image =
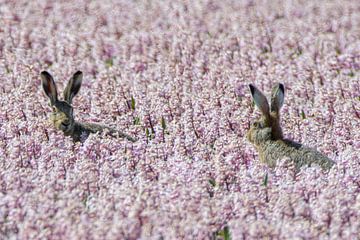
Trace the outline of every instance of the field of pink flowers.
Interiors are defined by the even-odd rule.
[[[325,1],[253,1],[249,0],[197,1],[126,1],[108,0],[50,1],[0,0],[0,239],[230,239],[262,239],[355,239],[360,237],[360,2],[351,0]],[[285,136],[318,149],[337,163],[327,175],[319,167],[304,168],[298,173],[284,163],[272,170],[261,164],[254,148],[245,138],[249,123],[260,115],[252,103],[247,84],[252,83],[267,93],[276,82],[283,82],[287,92],[282,112],[282,122]],[[74,144],[71,139],[53,128],[47,119],[51,109],[40,84],[40,73],[44,70],[50,71],[61,91],[72,74],[79,70],[84,72],[83,86],[74,101],[76,119],[107,124],[140,138],[136,143],[99,135],[91,135],[86,142]]]

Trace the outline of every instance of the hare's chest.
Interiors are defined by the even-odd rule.
[[[281,160],[286,157],[289,157],[289,153],[287,148],[283,146],[284,145],[276,141],[269,141],[259,147],[259,157],[261,162],[269,166],[270,167],[275,167],[278,161]]]
[[[76,142],[80,141],[81,142],[85,142],[85,140],[89,137],[90,133],[89,131],[80,124],[76,122],[73,133],[71,135],[74,141]]]

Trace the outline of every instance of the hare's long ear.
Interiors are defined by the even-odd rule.
[[[64,100],[70,104],[72,103],[72,100],[75,95],[79,92],[81,86],[83,75],[81,71],[77,71],[72,77],[69,81],[64,91]]]
[[[269,117],[269,105],[267,100],[264,94],[253,85],[251,84],[249,84],[250,92],[251,90],[252,97],[255,103],[255,104],[260,110],[265,117]]]
[[[284,102],[284,85],[280,83],[273,87],[271,97],[271,111],[274,112],[279,112]]]
[[[58,100],[57,95],[57,90],[56,85],[53,78],[47,71],[43,71],[40,75],[42,80],[42,86],[46,94],[50,99],[51,105],[54,105],[57,100]]]

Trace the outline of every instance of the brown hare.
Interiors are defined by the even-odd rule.
[[[253,85],[251,83],[249,86],[251,94],[256,106],[260,109],[262,115],[260,119],[252,124],[247,134],[247,138],[256,148],[259,154],[260,161],[271,167],[275,167],[278,160],[286,158],[293,162],[297,170],[304,166],[319,165],[322,169],[327,170],[331,168],[334,164],[334,162],[314,149],[302,145],[287,139],[284,139],[282,129],[280,125],[280,110],[284,101],[284,85],[279,83],[272,90],[270,106],[264,94]]]
[[[73,113],[72,101],[74,97],[79,91],[81,86],[83,75],[81,71],[77,71],[72,77],[69,81],[64,91],[63,97],[64,101],[58,99],[58,95],[56,85],[54,79],[47,71],[41,72],[42,86],[46,94],[50,99],[50,103],[53,109],[50,120],[54,125],[56,129],[63,131],[66,136],[71,136],[75,142],[78,141],[84,142],[90,133],[103,132],[101,131],[107,130],[108,134],[112,136],[117,136],[125,138],[135,143],[136,139],[126,134],[116,130],[110,127],[97,124],[89,123],[82,123],[75,121]]]

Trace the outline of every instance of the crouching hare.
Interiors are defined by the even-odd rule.
[[[83,75],[81,71],[77,71],[72,77],[69,81],[64,91],[63,97],[64,101],[58,99],[58,95],[56,85],[52,76],[48,72],[45,71],[41,72],[42,86],[46,94],[49,98],[53,111],[51,115],[50,120],[58,130],[61,130],[67,136],[71,136],[75,142],[78,141],[84,142],[90,133],[102,132],[102,131],[106,130],[109,135],[122,137],[127,139],[135,143],[136,139],[126,134],[116,130],[107,126],[100,125],[91,123],[81,123],[74,120],[72,101],[74,97],[79,91],[81,86]]]
[[[277,160],[287,158],[295,164],[295,168],[298,170],[303,166],[319,165],[323,170],[329,170],[334,164],[334,162],[314,149],[302,145],[287,139],[284,139],[282,129],[280,125],[280,108],[282,107],[284,100],[284,85],[279,83],[272,90],[270,106],[264,94],[253,85],[249,85],[252,96],[256,106],[260,109],[262,115],[260,119],[252,124],[247,134],[247,138],[256,148],[259,154],[260,161],[271,167],[275,167]]]

